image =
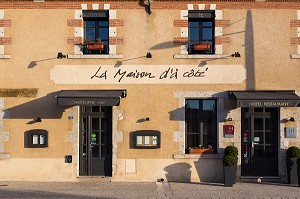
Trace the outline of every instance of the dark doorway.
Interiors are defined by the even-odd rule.
[[[278,138],[279,134],[278,130],[279,118],[278,119],[279,112],[278,108],[263,108],[242,108],[242,141],[242,176],[278,176]]]
[[[81,176],[112,176],[112,106],[80,106],[80,134],[79,138],[80,166],[79,168]]]

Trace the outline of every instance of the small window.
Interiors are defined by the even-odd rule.
[[[186,153],[189,153],[189,148],[197,147],[201,146],[205,148],[209,148],[212,147],[216,152],[217,142],[217,99],[186,99],[185,110],[186,136]]]
[[[213,54],[215,53],[214,49],[215,41],[214,43],[214,38],[215,16],[215,11],[189,11],[188,16],[188,33],[189,31],[188,40],[188,50],[189,54]]]
[[[48,147],[48,131],[41,129],[34,129],[25,132],[24,141],[25,148],[41,148]]]
[[[109,54],[109,15],[108,11],[98,10],[84,10],[83,12],[84,28],[84,38],[83,53],[86,54]]]

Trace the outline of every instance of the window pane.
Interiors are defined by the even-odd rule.
[[[206,27],[212,27],[213,23],[211,22],[203,22],[202,25]]]
[[[199,109],[199,100],[186,100],[186,107],[192,109]]]
[[[199,133],[198,135],[194,134],[191,134],[187,135],[187,144],[186,148],[199,146],[200,145],[199,142]]]
[[[85,27],[95,27],[95,23],[96,25],[95,21],[85,21]]]
[[[270,144],[275,143],[274,138],[274,132],[265,132],[265,144]]]
[[[98,106],[92,106],[92,111],[90,112],[100,112],[100,107]]]
[[[93,28],[86,28],[86,37],[85,35],[86,40],[89,40],[94,41],[95,39],[95,29]]]
[[[263,120],[265,119],[261,118],[254,118],[254,130],[263,130],[264,126],[263,128]]]
[[[97,145],[96,145],[92,147],[92,157],[95,158],[99,158],[100,157],[99,148],[101,148]]]
[[[101,39],[102,40],[108,40],[108,28],[99,28],[99,36]]]
[[[101,26],[104,27],[102,26],[108,27],[109,24],[108,21],[99,21],[99,26]]]
[[[109,41],[102,41],[106,47],[107,46],[109,45]]]
[[[92,118],[92,130],[101,130],[99,129],[100,127],[100,119],[98,118]]]
[[[203,108],[202,106],[203,110],[209,111],[213,111],[214,113],[215,109],[215,105],[216,107],[215,102],[215,100],[203,100]]]
[[[101,130],[107,131],[108,130],[109,120],[110,119],[105,118],[101,118]]]
[[[203,36],[202,34],[202,38],[205,42],[205,40],[212,40],[213,39],[212,36],[212,29],[210,28],[203,28],[202,30]]]
[[[272,130],[273,126],[273,122],[271,118],[265,118],[265,130]]]
[[[199,41],[199,29],[197,28],[190,28],[189,31],[189,40],[195,41]]]
[[[199,27],[199,22],[189,22],[189,27]]]
[[[105,132],[101,132],[101,144],[108,144],[108,134],[105,130]]]
[[[87,130],[87,119],[86,118],[82,118],[82,130]]]
[[[85,144],[87,143],[86,134],[86,132],[82,132],[82,143]]]
[[[201,145],[207,148],[210,144],[213,148],[217,148],[217,120],[216,105],[217,101],[208,99],[202,100],[192,99],[190,100],[186,100],[186,111],[185,115],[186,133],[186,148],[193,147]]]
[[[187,133],[199,133],[199,122],[197,122],[197,117],[192,117],[186,122],[187,128]]]

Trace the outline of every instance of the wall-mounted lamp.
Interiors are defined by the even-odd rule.
[[[239,52],[236,52],[230,56],[234,57],[241,57],[241,56]]]
[[[226,121],[232,121],[232,118],[227,118]]]
[[[42,117],[38,117],[33,120],[35,122],[41,122],[42,121],[41,118]]]
[[[152,54],[149,52],[147,52],[146,57],[147,58],[152,58]]]
[[[136,123],[140,123],[148,121],[150,121],[150,118],[148,117],[144,118],[141,118],[136,121]]]
[[[295,121],[294,117],[292,117],[288,120],[291,122],[295,122]]]
[[[148,14],[151,14],[152,12],[151,0],[148,0]]]
[[[68,56],[66,55],[65,55],[61,52],[60,51],[57,55],[57,59],[67,58],[66,57]]]

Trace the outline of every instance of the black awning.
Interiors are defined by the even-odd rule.
[[[204,10],[198,11],[198,10],[196,11],[192,10],[194,11],[189,11],[188,14],[188,18],[192,18],[197,19],[202,18],[206,19],[204,18],[208,19],[215,18],[215,14],[214,12],[216,11],[212,10]]]
[[[294,93],[296,92],[294,91],[229,91],[231,97],[235,99],[237,107],[296,107],[298,106],[300,102],[300,97]]]
[[[126,90],[63,90],[56,96],[57,100],[57,104],[61,106],[118,106],[120,102],[120,98],[126,97]]]
[[[109,17],[108,10],[83,10],[82,12],[82,16],[84,19],[87,18],[107,18]]]

